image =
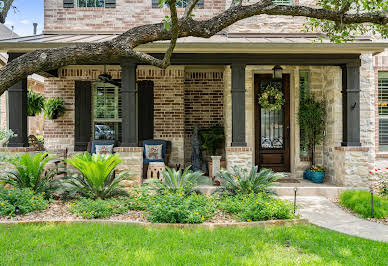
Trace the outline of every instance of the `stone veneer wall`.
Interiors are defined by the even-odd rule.
[[[227,170],[232,172],[233,167],[236,166],[242,168],[250,168],[254,165],[252,160],[253,156],[253,152],[252,148],[248,147],[228,147],[227,146],[226,151]]]
[[[218,69],[209,69],[189,70],[185,72],[184,93],[184,104],[185,112],[184,116],[185,120],[185,160],[186,164],[190,164],[191,156],[191,146],[190,139],[194,125],[198,124],[202,128],[209,128],[216,125],[223,125],[224,121],[224,111],[223,113],[224,100],[223,67],[222,70]]]

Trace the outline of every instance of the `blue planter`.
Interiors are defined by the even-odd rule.
[[[309,177],[311,178],[310,180],[315,183],[322,183],[325,177],[325,172],[315,172],[309,171],[310,173],[309,172]]]
[[[309,168],[305,170],[303,174],[303,178],[308,180],[312,180],[311,177],[312,179],[311,174],[312,172]]]

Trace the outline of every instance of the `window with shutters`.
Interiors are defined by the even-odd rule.
[[[378,79],[378,102],[379,124],[379,150],[382,151],[388,151],[388,72],[379,72]]]
[[[301,100],[308,96],[310,91],[309,88],[309,75],[310,75],[309,71],[300,71],[299,74],[299,82],[300,96],[300,100]],[[309,157],[308,148],[306,144],[307,140],[305,135],[302,129],[300,129],[300,158],[307,158]]]
[[[121,95],[120,88],[110,84],[104,83],[93,83],[93,133],[94,139],[99,140],[104,140],[104,139],[121,141],[122,125],[121,100]]]
[[[177,0],[176,3],[176,7],[179,8],[185,8],[187,6],[188,0]],[[155,8],[160,8],[162,7],[159,1],[160,0],[152,0],[152,7]],[[204,0],[199,0],[196,6],[196,8],[203,9],[204,7]],[[164,8],[168,8],[169,6],[167,2],[164,2],[163,7]]]
[[[292,0],[273,0],[273,3],[279,5],[293,5],[294,3],[294,1]]]

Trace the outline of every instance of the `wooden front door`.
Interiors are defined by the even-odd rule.
[[[261,168],[269,168],[275,171],[281,171],[290,172],[290,74],[283,74],[283,79],[273,79],[271,74],[258,74],[254,76],[255,100],[255,154],[256,164]],[[277,111],[265,111],[258,103],[258,99],[261,94],[269,85],[281,89],[284,95],[285,102],[281,110]]]

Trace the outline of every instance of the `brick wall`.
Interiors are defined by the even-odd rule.
[[[45,32],[60,31],[90,31],[113,32],[122,32],[136,26],[153,23],[161,22],[164,17],[169,14],[169,9],[152,8],[152,0],[141,1],[131,0],[117,0],[117,4],[116,8],[63,8],[63,0],[45,0],[44,23],[44,28]],[[277,33],[282,32],[301,32],[305,19],[301,17],[275,16],[264,15],[243,20],[233,25],[229,29],[230,32],[273,32]],[[231,0],[204,0],[204,9],[197,9],[194,11],[195,19],[206,19],[222,12],[230,6]],[[314,6],[317,0],[295,0],[294,3],[300,5]],[[251,4],[258,1],[255,0],[244,3]],[[182,13],[183,9],[179,7],[178,12]]]
[[[141,1],[131,0],[117,0],[116,8],[63,8],[63,0],[45,0],[44,21],[44,28],[45,32],[56,31],[94,31],[117,32],[122,32],[136,26],[153,23],[161,22],[164,17],[170,13],[169,9],[152,8],[152,0]],[[196,9],[194,13],[197,20],[211,17],[225,10],[225,2],[222,0],[209,1],[205,0],[204,5],[204,9]],[[178,8],[179,13],[183,13],[184,9]]]
[[[66,111],[65,115],[55,120],[44,120],[44,131],[45,147],[49,149],[59,149],[68,148],[70,151],[74,149],[74,104],[75,100],[74,81],[60,78],[51,78],[45,80],[45,97],[49,98],[58,97],[62,97],[65,101]]]
[[[197,124],[202,128],[209,128],[216,125],[223,125],[224,120],[223,109],[224,101],[223,97],[224,93],[223,74],[223,70],[202,70],[198,71],[187,71],[185,74],[184,89],[185,125],[185,158],[186,162],[190,162],[191,154],[191,148],[190,139],[193,128]]]

